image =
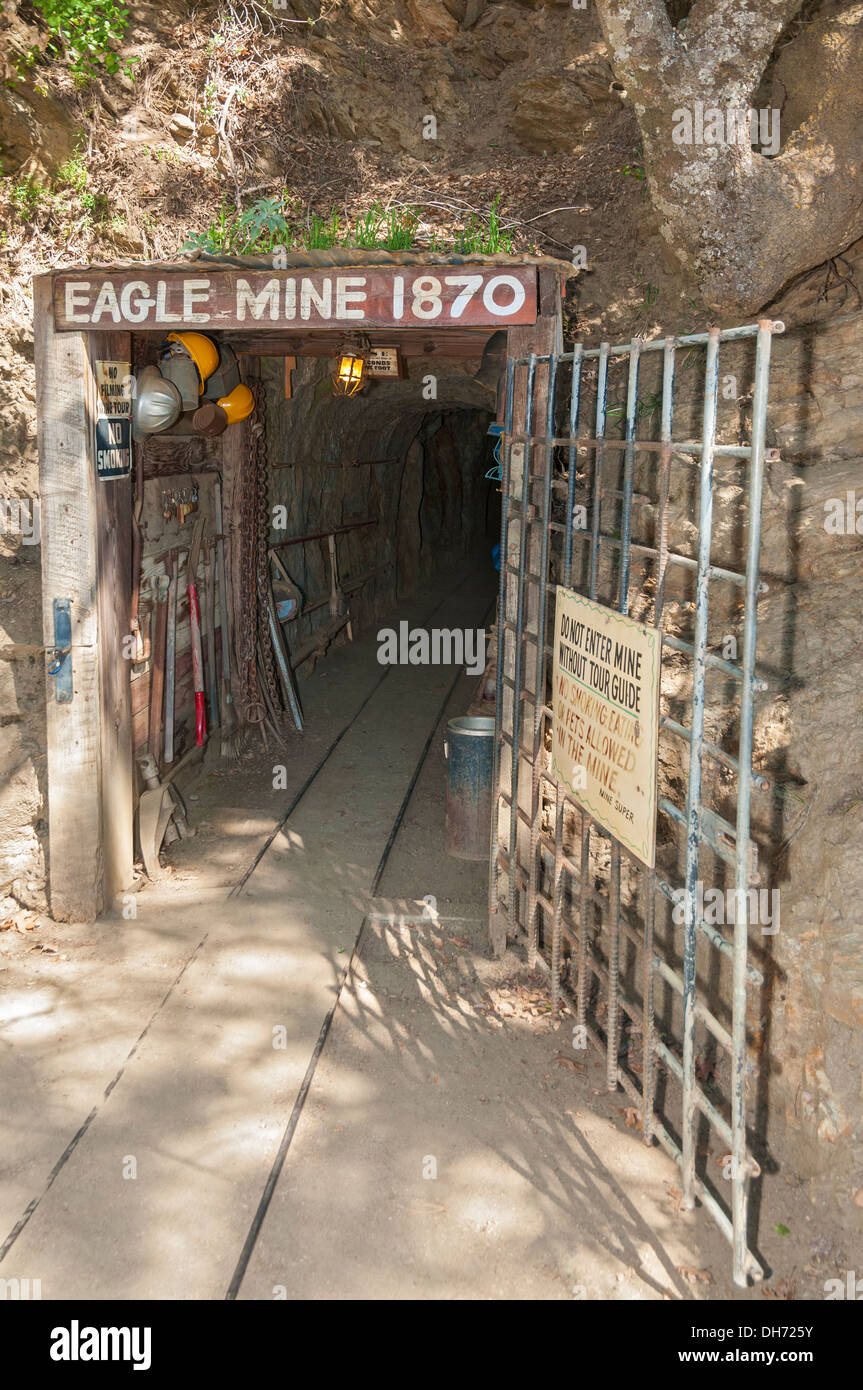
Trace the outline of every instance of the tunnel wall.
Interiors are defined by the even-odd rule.
[[[288,400],[285,395],[283,358],[262,359],[260,371],[266,391],[267,437],[270,472],[270,544],[363,522],[373,522],[335,537],[340,582],[347,595],[355,634],[389,615],[399,601],[409,600],[475,551],[492,548],[498,518],[496,487],[482,476],[493,463],[487,425],[492,416],[493,396],[471,379],[479,362],[436,363],[433,375],[425,359],[412,359],[402,380],[374,380],[355,398],[333,396],[330,360],[298,357]],[[328,621],[330,576],[328,542],[323,538],[279,549],[280,560],[312,610],[285,628],[294,652]]]

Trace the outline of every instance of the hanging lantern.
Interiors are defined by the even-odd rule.
[[[370,348],[362,338],[344,342],[338,355],[336,375],[332,377],[334,388],[334,394],[352,396],[361,390],[365,384],[366,368],[366,359]]]

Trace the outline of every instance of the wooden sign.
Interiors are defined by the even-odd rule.
[[[537,314],[537,275],[535,266],[443,265],[430,266],[333,268],[299,271],[196,270],[188,274],[139,270],[107,274],[94,270],[57,274],[52,281],[55,328],[60,331],[130,329],[171,331],[183,326],[199,330],[343,327],[347,329],[488,326],[535,323]]]
[[[366,373],[373,376],[384,376],[399,377],[401,372],[398,349],[394,347],[373,347],[366,358],[365,365]]]
[[[131,363],[118,361],[96,360],[94,366],[97,391],[97,417],[94,423],[94,453],[98,478],[105,479],[122,477],[131,473],[131,420],[132,386]]]
[[[127,476],[131,471],[131,423],[129,419],[98,417],[94,423],[95,433],[95,454],[97,474],[100,479],[109,479]]]
[[[132,387],[131,364],[127,362],[96,360],[94,364],[98,398],[98,412],[100,416],[131,418]]]
[[[552,768],[557,779],[590,815],[646,866],[653,867],[655,854],[661,633],[560,586],[557,591],[554,650],[552,752]]]

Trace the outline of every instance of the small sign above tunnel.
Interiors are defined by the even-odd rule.
[[[54,324],[59,331],[134,329],[142,331],[182,326],[216,329],[342,326],[346,329],[487,326],[535,323],[537,315],[537,274],[535,265],[490,265],[459,264],[336,268],[282,271],[196,269],[194,273],[135,269],[107,274],[95,270],[55,275],[53,282]]]

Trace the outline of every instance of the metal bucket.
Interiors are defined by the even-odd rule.
[[[488,860],[490,841],[493,767],[493,750],[495,719],[488,717],[463,716],[449,720],[444,749],[448,764],[448,780],[446,802],[445,847],[448,854],[467,860]]]

